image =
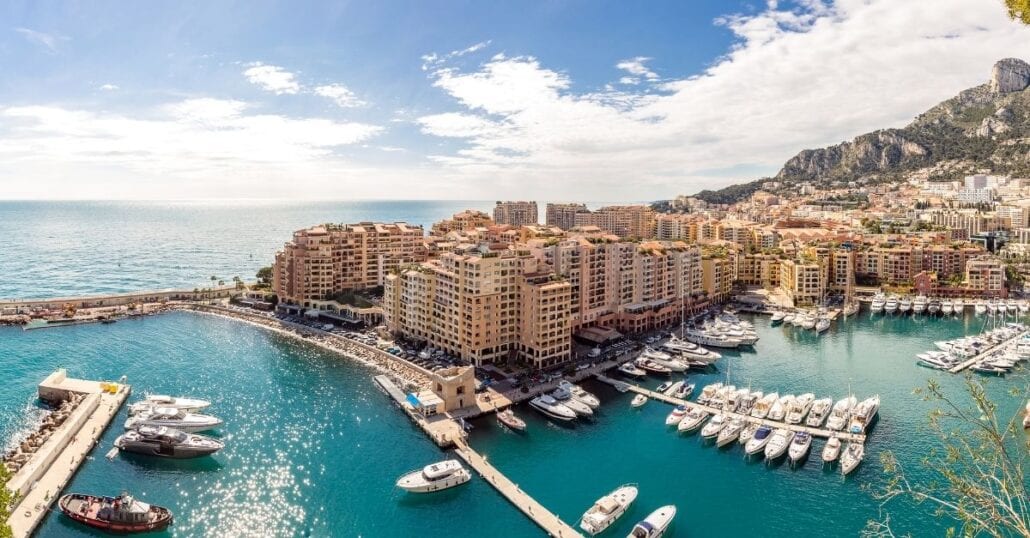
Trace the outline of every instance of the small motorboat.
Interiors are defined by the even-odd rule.
[[[687,413],[678,424],[677,429],[680,432],[690,432],[698,429],[710,415],[710,414],[700,409],[696,408],[687,412]]]
[[[702,437],[707,438],[711,438],[715,437],[726,427],[727,423],[726,416],[720,413],[714,416],[704,427],[701,432]]]
[[[511,429],[517,431],[525,431],[526,427],[525,421],[515,415],[511,408],[509,408],[502,411],[498,411],[496,415],[498,422]]]
[[[827,441],[822,452],[822,460],[826,463],[831,463],[837,460],[841,452],[842,443],[841,443],[840,439],[835,436],[831,436]]]
[[[648,402],[648,397],[642,394],[637,394],[631,401],[631,406],[635,408],[640,408]]]
[[[673,381],[667,381],[660,384],[654,391],[658,393],[665,394],[673,385]]]
[[[125,429],[132,430],[143,426],[168,427],[188,433],[194,433],[213,429],[223,424],[222,420],[209,415],[191,413],[183,409],[156,407],[139,413],[130,417],[124,424]]]
[[[782,323],[784,319],[787,314],[783,311],[774,311],[771,317],[771,321],[773,324]]]
[[[683,381],[681,385],[673,391],[670,395],[671,397],[683,400],[687,400],[691,395],[695,388],[695,384]]]
[[[627,538],[659,538],[664,535],[676,514],[676,507],[673,505],[667,505],[656,510],[634,526]]]
[[[752,455],[763,451],[768,443],[772,436],[772,429],[767,426],[760,426],[755,432],[751,439],[746,442],[745,447],[745,453],[748,455]]]
[[[146,395],[142,401],[132,404],[129,409],[134,406],[147,407],[157,407],[181,409],[189,411],[199,411],[205,409],[212,404],[208,400],[180,397],[176,397],[165,395]]]
[[[851,442],[843,452],[840,457],[841,470],[843,475],[848,475],[860,464],[864,456],[864,447],[862,443]]]
[[[132,533],[147,532],[162,529],[171,524],[173,517],[171,511],[166,508],[142,502],[125,493],[117,497],[98,496],[72,493],[61,496],[58,505],[63,513],[73,520],[97,529],[113,533]]]
[[[667,417],[665,423],[668,426],[676,426],[683,420],[686,415],[688,411],[687,407],[683,405],[678,405]]]
[[[738,442],[742,445],[746,445],[754,436],[757,431],[761,426],[761,424],[756,422],[748,422],[744,428],[741,431],[738,437]]]
[[[786,453],[796,434],[793,430],[777,429],[772,436],[765,448],[765,456],[767,460],[774,460],[782,456]]]
[[[456,460],[446,460],[425,466],[421,469],[411,471],[401,476],[396,483],[398,487],[412,493],[426,493],[444,490],[468,482],[472,474]]]
[[[571,421],[575,419],[577,415],[574,411],[556,400],[550,395],[545,394],[536,397],[530,400],[530,406],[547,416],[554,419],[562,421]]]
[[[809,451],[812,441],[812,436],[808,433],[804,432],[800,432],[796,434],[789,447],[788,456],[792,463],[797,463],[806,457]]]
[[[719,433],[716,442],[717,447],[723,447],[737,440],[745,426],[744,420],[740,418],[734,418]]]
[[[123,451],[153,456],[181,459],[200,457],[212,454],[222,449],[225,445],[221,441],[202,435],[192,434],[166,427],[141,426],[135,430],[129,431],[117,438],[114,442],[114,446]]]
[[[615,521],[621,517],[638,496],[638,489],[635,484],[628,484],[620,487],[596,501],[582,516],[579,523],[580,528],[592,536],[602,532],[612,525]]]
[[[646,371],[637,367],[631,362],[626,362],[617,368],[620,372],[628,376],[633,377],[642,377],[646,375]]]

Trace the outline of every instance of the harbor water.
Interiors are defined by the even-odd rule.
[[[126,487],[147,501],[172,508],[177,519],[168,536],[420,536],[424,537],[537,536],[542,532],[478,477],[463,486],[434,495],[406,495],[393,486],[398,475],[446,457],[373,387],[371,371],[315,347],[231,320],[189,313],[172,313],[104,325],[86,325],[40,331],[0,328],[0,352],[7,375],[0,389],[0,437],[10,440],[38,419],[34,386],[56,367],[66,367],[73,377],[113,380],[125,374],[136,391],[187,395],[214,400],[211,412],[227,422],[218,432],[228,446],[212,458],[178,461],[119,455],[112,462],[103,457],[122,428],[123,411],[71,483],[69,491],[114,494]],[[472,422],[471,446],[552,511],[573,524],[594,500],[623,483],[638,483],[641,496],[608,535],[621,536],[655,507],[672,503],[680,508],[670,536],[854,536],[878,513],[878,504],[865,489],[884,485],[878,457],[884,449],[894,450],[915,480],[929,478],[918,462],[936,445],[924,427],[930,406],[911,393],[933,375],[952,393],[960,394],[962,378],[916,367],[913,354],[932,347],[932,341],[980,331],[978,318],[935,319],[870,316],[866,312],[837,324],[822,336],[791,327],[771,326],[767,318],[753,319],[761,338],[754,352],[726,353],[716,372],[690,377],[699,386],[721,380],[760,390],[841,398],[851,387],[859,398],[878,393],[882,399],[880,418],[869,438],[865,463],[847,479],[820,463],[821,440],[813,443],[811,457],[801,466],[746,461],[739,446],[720,450],[694,436],[681,435],[663,425],[670,406],[653,400],[637,411],[629,406],[632,393],[621,394],[595,381],[584,385],[604,400],[597,419],[569,427],[553,425],[523,404],[515,411],[529,423],[526,434],[509,433],[488,416]],[[896,532],[924,536],[942,535],[948,522],[934,516],[930,508],[898,502],[887,505]],[[999,397],[1003,417],[1018,412],[1021,403],[1001,396],[1006,388],[1024,385],[1023,371],[991,381],[990,391]],[[90,532],[55,513],[39,529],[42,537],[89,536]]]

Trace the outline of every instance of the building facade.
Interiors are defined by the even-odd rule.
[[[576,226],[576,214],[582,212],[587,212],[588,210],[585,204],[567,203],[548,203],[546,206],[546,212],[545,221],[548,226],[555,226],[567,231],[570,230]]]
[[[538,213],[536,201],[497,201],[493,211],[493,219],[496,224],[518,227],[538,224]]]

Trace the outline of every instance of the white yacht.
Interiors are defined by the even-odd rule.
[[[815,397],[813,393],[805,393],[795,398],[788,406],[787,412],[784,420],[789,424],[800,424],[807,415],[813,404]]]
[[[905,296],[900,299],[898,306],[898,311],[901,313],[907,313],[912,310],[913,304],[912,300],[909,296]]]
[[[757,422],[748,422],[744,428],[741,431],[738,437],[738,442],[742,445],[746,445],[754,436],[757,431],[761,426],[761,424]]]
[[[850,421],[849,430],[852,433],[864,433],[878,412],[880,401],[879,396],[873,396],[861,402],[852,412]]]
[[[765,456],[767,460],[774,460],[784,455],[795,436],[795,432],[787,429],[777,429],[773,434],[765,448]]]
[[[674,387],[669,395],[674,398],[684,400],[688,399],[695,389],[695,384],[691,383],[688,383],[684,380],[677,388],[674,383]]]
[[[834,404],[826,424],[827,428],[834,431],[841,431],[845,426],[853,408],[857,405],[857,400],[852,394]]]
[[[670,352],[678,353],[689,359],[710,363],[715,362],[722,357],[717,353],[707,349],[695,343],[680,339],[673,335],[661,347]]]
[[[727,396],[723,406],[723,410],[729,412],[736,412],[743,400],[749,396],[750,392],[747,388],[741,388],[727,394]]]
[[[826,463],[831,463],[837,460],[840,454],[842,445],[840,439],[835,436],[831,436],[825,443],[822,453],[822,460]]]
[[[797,463],[806,457],[809,451],[812,441],[812,436],[808,433],[804,432],[800,432],[796,434],[789,447],[788,456],[792,463]]]
[[[999,309],[999,304],[997,299],[992,298],[988,300],[986,307],[989,314],[994,314],[998,313]]]
[[[722,447],[737,440],[739,436],[746,424],[744,420],[740,418],[733,419],[719,432],[716,443],[717,447]]]
[[[571,421],[575,419],[577,415],[574,411],[556,400],[552,396],[544,394],[533,398],[530,402],[530,406],[547,416],[554,419],[562,421]]]
[[[674,358],[667,353],[659,351],[649,348],[645,348],[644,352],[640,356],[641,358],[645,358],[666,368],[673,372],[682,372],[688,370],[688,364]]]
[[[672,372],[669,369],[662,365],[661,365],[650,359],[642,357],[638,357],[634,362],[637,367],[651,373],[662,374],[668,374]]]
[[[974,311],[976,315],[982,315],[987,313],[987,306],[986,302],[982,299],[977,299],[974,306]]]
[[[497,411],[495,414],[498,421],[509,428],[516,431],[525,431],[526,427],[526,422],[514,414],[513,410],[510,407],[502,411]]]
[[[864,447],[861,443],[851,442],[847,446],[840,457],[840,462],[842,474],[845,475],[850,474],[861,462],[864,456]]]
[[[552,397],[566,407],[572,410],[576,415],[581,416],[589,417],[593,416],[593,408],[590,406],[572,397],[572,395],[567,389],[560,387],[549,393]]]
[[[601,533],[621,517],[638,496],[638,489],[635,484],[627,484],[620,487],[596,501],[582,516],[579,523],[579,527],[591,536]]]
[[[774,392],[766,395],[759,399],[755,404],[750,414],[752,416],[756,418],[763,419],[767,417],[773,405],[779,400],[779,394]]]
[[[679,405],[673,409],[667,417],[665,423],[668,426],[676,426],[683,420],[686,415],[688,411],[687,407],[683,405]]]
[[[881,293],[877,293],[873,298],[870,307],[872,312],[876,313],[883,312],[885,308],[886,301],[886,297]]]
[[[819,428],[826,420],[831,410],[833,402],[832,398],[825,398],[814,401],[806,419],[805,424],[810,427]]]
[[[891,296],[885,302],[883,308],[884,312],[889,314],[897,311],[899,304],[897,297]]]
[[[802,319],[801,327],[805,329],[814,329],[817,322],[817,318],[814,314],[810,312],[804,316],[803,321]]]
[[[783,322],[786,315],[786,313],[782,311],[776,310],[778,311],[774,311],[770,319],[772,323],[778,323]]]
[[[667,505],[656,510],[634,526],[627,538],[659,538],[664,535],[676,514],[676,507],[673,505]]]
[[[210,430],[222,425],[223,421],[213,416],[201,414],[195,414],[182,409],[158,407],[153,407],[147,410],[142,411],[128,418],[124,425],[127,430],[137,429],[142,426],[166,427],[188,433],[195,433]]]
[[[1030,303],[1025,299],[1020,299],[1018,302],[1018,307],[1021,314],[1025,314],[1030,313]]]
[[[737,389],[734,385],[726,385],[717,390],[709,403],[710,406],[719,409],[723,409],[731,393],[735,393]]]
[[[621,365],[617,368],[620,372],[626,375],[633,377],[641,377],[646,375],[646,371],[635,366],[634,363],[631,361],[625,363]]]
[[[830,320],[825,317],[819,317],[814,327],[815,331],[818,333],[824,332],[830,328],[831,324]]]
[[[637,408],[641,407],[648,402],[648,397],[642,394],[637,394],[631,401],[631,407]]]
[[[927,310],[928,314],[934,315],[941,312],[942,305],[940,300],[935,298],[931,298],[928,303]]]
[[[914,313],[918,314],[922,314],[926,309],[928,300],[926,296],[922,295],[918,295],[914,300],[912,305],[912,309]]]
[[[1007,312],[1014,315],[1019,311],[1019,307],[1016,300],[1011,298],[1007,300],[1006,305]]]
[[[759,401],[764,397],[764,393],[760,391],[754,391],[741,398],[737,407],[736,412],[743,415],[750,415],[758,401]]]
[[[702,391],[697,400],[701,405],[708,405],[717,392],[723,387],[723,383],[718,382],[713,384],[705,386]]]
[[[942,301],[941,306],[941,310],[940,310],[943,315],[950,315],[954,312],[953,308],[953,304],[952,300],[946,298]]]
[[[727,424],[726,416],[720,413],[716,415],[702,428],[701,435],[705,438],[711,438],[717,436]]]
[[[768,414],[769,420],[782,421],[785,417],[791,403],[795,400],[795,396],[791,395],[785,395],[772,405]]]
[[[180,397],[176,397],[165,395],[146,395],[143,400],[132,405],[133,406],[161,407],[168,408],[183,409],[187,411],[199,411],[205,409],[211,405],[210,401],[199,399]]]
[[[456,460],[445,460],[405,474],[397,480],[396,485],[400,488],[412,493],[428,493],[442,490],[466,483],[470,480],[472,474]]]
[[[783,320],[783,324],[793,324],[796,314],[794,313],[788,313],[784,316]]]
[[[704,328],[699,329],[695,328],[686,330],[685,337],[688,341],[701,345],[720,348],[736,349],[742,345],[742,341],[717,331]]]
[[[559,388],[563,388],[571,394],[572,398],[589,406],[593,409],[599,408],[601,402],[595,395],[585,390],[581,387],[566,380],[559,381]]]
[[[752,455],[763,451],[772,437],[772,429],[767,426],[760,426],[755,432],[751,439],[745,444],[745,451],[747,455]]]
[[[678,425],[676,429],[680,432],[688,432],[696,430],[710,415],[710,414],[700,409],[697,408],[689,410]]]
[[[959,315],[964,315],[966,305],[965,301],[961,298],[957,298],[953,300],[953,310],[954,314]]]

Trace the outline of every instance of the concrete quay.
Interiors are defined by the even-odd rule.
[[[132,387],[123,383],[109,383],[68,378],[65,370],[61,369],[48,376],[38,387],[40,399],[50,402],[60,402],[80,394],[85,396],[68,418],[32,456],[30,460],[9,480],[6,487],[19,495],[17,503],[12,509],[8,522],[15,538],[24,538],[30,536],[49,512],[49,508],[59,497],[65,487],[85,460],[130,394]]]

